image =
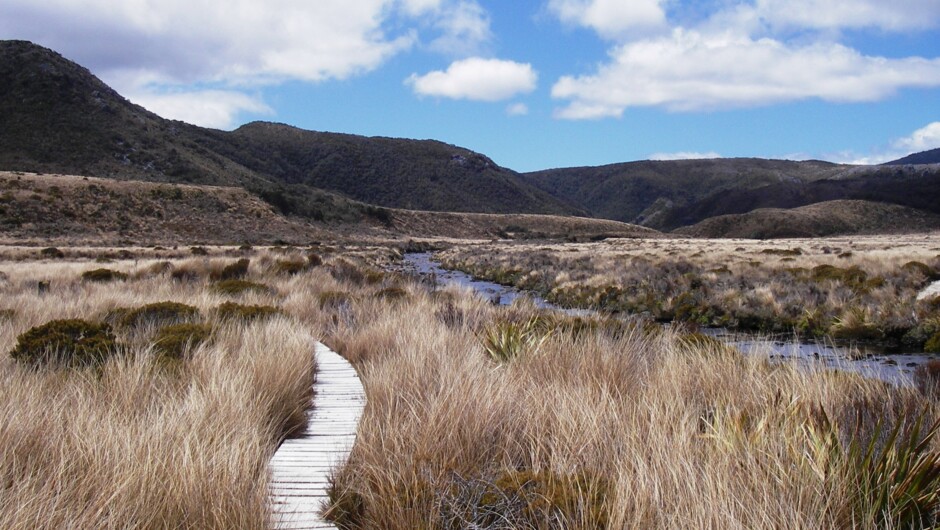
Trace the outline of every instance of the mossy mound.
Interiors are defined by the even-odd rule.
[[[265,284],[245,280],[235,279],[229,279],[216,282],[210,286],[210,290],[219,294],[235,296],[251,292],[262,294],[269,294],[273,292],[272,288]]]
[[[147,324],[160,325],[166,325],[199,319],[199,310],[195,307],[176,302],[165,301],[145,305],[135,309],[128,310],[121,320],[121,325],[129,327],[136,327]]]
[[[184,358],[187,353],[197,346],[205,342],[211,337],[212,329],[209,325],[198,323],[182,323],[165,326],[159,329],[153,339],[154,350],[163,357],[180,360]]]
[[[65,257],[65,253],[59,249],[55,247],[48,247],[40,250],[40,257],[48,259],[61,259]]]
[[[103,283],[115,281],[126,281],[129,276],[125,273],[105,268],[99,268],[83,272],[81,276],[83,281],[96,282]]]
[[[220,320],[230,320],[253,321],[262,320],[274,317],[283,314],[279,309],[272,306],[264,305],[244,305],[230,302],[226,302],[217,307],[215,310],[216,317]]]
[[[17,361],[36,366],[52,365],[79,366],[90,366],[99,364],[114,354],[117,348],[115,337],[107,323],[96,323],[78,319],[66,320],[55,320],[30,329],[17,338],[17,346],[9,353]]]

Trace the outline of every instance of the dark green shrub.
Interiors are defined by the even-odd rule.
[[[274,289],[264,284],[246,280],[232,279],[219,281],[210,286],[210,290],[217,293],[225,295],[236,296],[248,292],[255,292],[261,294],[272,293]]]
[[[867,273],[863,270],[856,266],[853,266],[845,269],[826,264],[814,267],[812,270],[813,279],[818,282],[826,281],[828,280],[841,282],[850,287],[862,286],[867,279]]]
[[[211,279],[220,280],[225,280],[242,279],[247,275],[249,267],[250,260],[246,258],[242,258],[233,263],[226,265],[216,277]]]
[[[199,318],[199,310],[195,307],[176,302],[164,301],[145,305],[128,311],[121,320],[122,325],[130,327],[135,327],[148,324],[159,325],[166,325],[195,320]]]
[[[9,354],[18,361],[37,366],[43,365],[88,366],[99,364],[112,355],[117,349],[115,338],[109,325],[104,323],[94,323],[77,319],[55,320],[30,329],[17,338],[17,345]]]
[[[927,340],[924,346],[924,351],[928,353],[940,353],[940,332],[936,333]]]
[[[55,247],[49,247],[41,250],[39,255],[43,258],[52,259],[61,259],[65,257],[64,252],[59,249]]]
[[[126,273],[105,268],[97,269],[86,271],[82,274],[82,278],[84,281],[97,282],[109,282],[118,280],[123,281],[127,280],[128,276]]]
[[[902,266],[902,270],[912,274],[919,274],[929,280],[937,279],[937,275],[933,268],[923,262],[915,261],[911,261],[906,263]]]
[[[164,357],[172,359],[182,359],[186,352],[205,342],[210,338],[212,330],[209,325],[198,323],[179,323],[165,326],[159,329],[153,338],[154,350]]]
[[[786,249],[769,248],[761,250],[761,253],[770,255],[789,256],[798,256],[803,254],[802,249],[798,248],[792,249]]]
[[[206,256],[209,254],[207,249],[203,247],[199,246],[194,246],[190,248],[192,255],[197,256]]]
[[[215,308],[216,315],[219,320],[236,320],[251,321],[262,320],[283,314],[278,308],[266,305],[244,305],[231,302],[226,302]]]
[[[313,268],[321,266],[323,263],[323,259],[317,254],[312,252],[307,254],[306,258],[307,260],[308,268]]]

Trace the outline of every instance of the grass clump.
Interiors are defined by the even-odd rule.
[[[274,317],[283,314],[279,309],[268,305],[244,305],[231,302],[226,302],[215,308],[216,317],[221,320],[256,321]]]
[[[339,291],[326,291],[319,293],[317,298],[319,307],[322,310],[338,310],[348,306],[351,302],[351,298],[348,293]]]
[[[179,360],[183,359],[187,353],[197,346],[207,341],[213,332],[210,325],[199,323],[179,323],[165,326],[159,329],[153,339],[154,350],[165,358]]]
[[[112,355],[117,349],[116,340],[110,326],[105,323],[95,323],[78,319],[52,320],[51,322],[30,329],[17,338],[17,344],[10,354],[17,361],[36,366],[50,365],[81,366],[90,366],[99,364]]]
[[[308,262],[303,259],[288,259],[284,260],[277,260],[272,268],[276,274],[288,275],[290,276],[298,274],[308,269]]]
[[[400,287],[388,287],[380,290],[375,293],[375,298],[391,302],[401,301],[407,299],[409,296],[408,291]]]
[[[226,265],[216,276],[213,280],[237,280],[242,279],[247,275],[250,263],[250,260],[246,258],[242,258],[233,263]]]
[[[128,327],[137,327],[148,324],[161,325],[173,324],[198,319],[200,314],[197,308],[190,305],[169,301],[148,304],[128,311],[121,317],[121,325]]]
[[[521,323],[510,320],[498,320],[483,331],[481,338],[482,345],[486,354],[497,363],[503,364],[511,361],[522,353],[537,351],[547,338],[548,334],[542,326],[539,317],[533,317]]]
[[[104,268],[99,268],[83,272],[81,276],[84,281],[104,283],[115,281],[126,281],[128,277],[128,274],[110,269]]]
[[[902,270],[903,270],[909,273],[922,275],[925,279],[932,280],[937,279],[938,275],[934,269],[925,263],[917,261],[909,261],[902,266]]]
[[[225,295],[234,296],[240,295],[246,293],[252,292],[260,294],[271,293],[272,289],[268,285],[261,283],[246,280],[234,279],[230,279],[217,282],[211,285],[210,289],[214,292]]]

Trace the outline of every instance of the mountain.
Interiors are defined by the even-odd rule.
[[[387,207],[458,211],[570,214],[583,212],[525,182],[518,173],[498,166],[481,154],[440,142],[368,137],[307,131],[272,123],[253,123],[231,132],[212,130],[162,118],[126,100],[84,68],[43,47],[22,41],[0,41],[0,165],[0,169],[84,175],[108,178],[243,187],[287,213],[317,219],[342,218],[365,207],[344,204],[340,197]]]
[[[760,208],[794,208],[831,200],[862,200],[892,203],[940,214],[940,166],[850,166],[818,161],[793,161],[750,159],[708,159],[710,160],[646,161],[595,167],[555,169],[525,174],[528,182],[556,196],[563,196],[595,216],[629,222],[667,231],[694,224],[714,216],[745,213]]]
[[[920,164],[940,164],[940,148],[930,150],[916,153],[915,153],[893,161],[885,163],[884,165],[897,165]]]
[[[940,229],[940,216],[919,210],[896,205],[868,201],[839,200],[818,203],[793,209],[761,208],[742,214],[723,215],[709,218],[694,225],[679,228],[672,233],[696,237],[717,238],[746,238],[753,239],[825,237],[835,235],[880,234],[922,232]]]

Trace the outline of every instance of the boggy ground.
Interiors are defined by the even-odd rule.
[[[401,254],[394,249],[205,249],[206,256],[115,260],[120,249],[103,249],[105,264],[88,257],[63,262],[56,258],[0,264],[5,275],[0,345],[9,352],[23,331],[58,317],[112,322],[122,353],[96,367],[37,367],[2,357],[4,416],[0,426],[0,526],[7,528],[262,528],[267,522],[265,461],[309,395],[309,333],[319,337],[352,361],[360,373],[369,399],[350,461],[336,472],[328,515],[343,528],[846,528],[929,527],[937,522],[940,481],[940,441],[931,427],[939,415],[934,374],[923,369],[917,386],[898,387],[850,374],[808,370],[739,354],[708,338],[608,319],[570,319],[521,305],[501,309],[459,288],[436,289],[416,278],[381,273],[380,265]],[[140,323],[140,313],[124,309],[167,300],[191,304],[200,314],[179,319],[210,325],[212,339],[168,359],[156,337],[165,323]],[[228,325],[221,316],[223,302],[277,307],[286,315]],[[250,259],[241,284],[222,279],[239,271],[238,259]],[[106,266],[121,275],[83,273]],[[39,281],[50,281],[47,292],[38,294]]]
[[[940,233],[927,235],[885,236],[769,241],[738,240],[642,239],[614,239],[594,243],[572,244],[516,244],[492,243],[479,246],[455,246],[439,255],[446,267],[459,269],[482,278],[537,291],[547,299],[560,305],[643,315],[659,321],[677,321],[749,331],[795,333],[805,336],[876,342],[911,351],[940,349],[940,304],[937,300],[916,301],[917,292],[940,275]]]

